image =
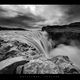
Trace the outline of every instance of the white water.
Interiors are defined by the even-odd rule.
[[[56,49],[51,51],[50,53],[50,57],[53,57],[59,55],[64,55],[69,57],[69,58],[75,65],[80,66],[80,51],[77,47],[65,46],[60,48],[56,48]]]

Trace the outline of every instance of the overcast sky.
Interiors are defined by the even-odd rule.
[[[59,25],[68,24],[72,22],[75,22],[80,21],[80,5],[0,5],[0,25],[5,25],[3,26],[12,27],[10,28],[15,27],[15,28],[17,27],[26,28],[24,29],[31,28],[41,28],[42,26],[51,25]]]

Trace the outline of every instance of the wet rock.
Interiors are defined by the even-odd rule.
[[[71,61],[68,56],[63,56],[59,55],[54,57],[50,60],[57,65],[58,65],[58,66],[60,70],[60,72],[61,70],[63,74],[76,74],[74,73],[79,74],[80,72],[80,70],[79,66],[75,65],[74,62]]]
[[[17,68],[16,72],[17,74],[21,74],[21,72],[24,74],[58,74],[59,72],[58,67],[56,65],[49,61],[44,61],[38,60],[34,60],[28,63],[29,64],[22,65],[18,67]],[[22,72],[22,70],[23,70],[23,71]]]

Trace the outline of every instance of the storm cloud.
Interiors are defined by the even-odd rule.
[[[80,5],[0,5],[0,25],[6,25],[10,27],[21,27],[26,29],[29,28],[41,28],[43,26],[52,25],[50,26],[59,25],[63,25],[68,24],[74,22],[79,22],[80,20]]]

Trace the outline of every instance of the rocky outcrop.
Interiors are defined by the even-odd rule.
[[[28,63],[17,67],[16,70],[16,74],[79,74],[80,73],[80,69],[75,65],[73,64],[75,63],[71,62],[69,58],[67,57],[69,56],[56,56],[51,59],[45,60],[40,59],[34,60],[32,60]]]

